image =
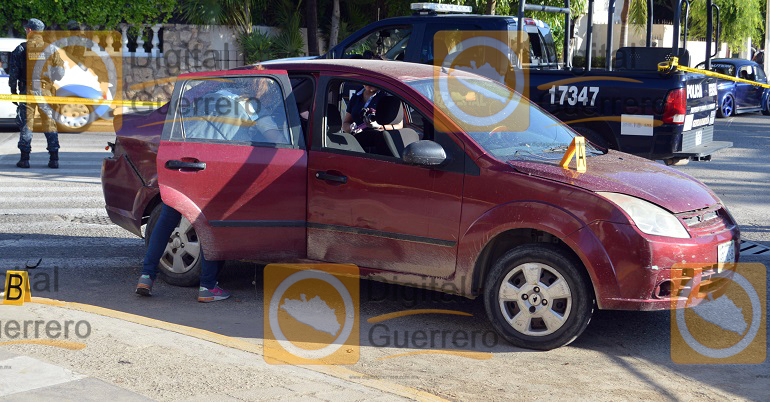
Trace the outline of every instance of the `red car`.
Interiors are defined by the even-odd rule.
[[[642,158],[588,146],[587,173],[563,169],[558,162],[575,133],[535,106],[530,106],[529,128],[522,132],[465,133],[458,122],[433,106],[433,66],[364,60],[318,60],[269,64],[269,70],[248,69],[188,74],[179,81],[170,104],[148,116],[126,116],[113,148],[113,156],[104,160],[102,179],[107,210],[115,223],[140,236],[143,223],[151,233],[161,198],[185,217],[170,241],[161,265],[164,278],[172,284],[191,285],[198,279],[200,246],[210,259],[244,259],[276,262],[303,260],[357,264],[366,278],[404,283],[434,283],[439,291],[450,291],[471,298],[484,297],[489,317],[499,334],[517,346],[547,350],[570,343],[586,328],[595,306],[601,309],[654,310],[671,308],[671,266],[678,263],[713,263],[737,260],[739,228],[717,196],[699,181],[676,170]],[[376,108],[376,123],[401,129],[350,134],[341,129],[348,100],[364,83],[385,91]],[[476,87],[493,87],[498,95],[508,88],[473,74]]]

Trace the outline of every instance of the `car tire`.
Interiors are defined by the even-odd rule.
[[[762,109],[762,114],[767,116],[770,115],[770,95],[769,93],[766,97],[764,106]]]
[[[726,95],[723,99],[717,110],[718,117],[723,118],[730,117],[734,115],[735,111],[735,103],[734,98],[730,95]]]
[[[198,285],[203,261],[200,257],[200,243],[193,227],[187,219],[183,216],[169,238],[168,243],[158,266],[161,278],[170,285],[188,287]],[[153,210],[147,223],[145,231],[145,241],[147,245],[159,217],[163,204],[159,204]]]
[[[551,350],[571,343],[585,330],[593,314],[594,298],[587,278],[578,261],[554,245],[548,244],[529,244],[513,248],[497,260],[490,270],[484,291],[484,297],[487,314],[494,328],[501,336],[512,344],[519,347],[538,350]]]

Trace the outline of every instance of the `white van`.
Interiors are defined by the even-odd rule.
[[[10,88],[8,83],[9,65],[10,56],[14,49],[20,44],[26,41],[26,39],[12,38],[0,38],[0,94],[10,94]],[[17,106],[10,102],[0,101],[0,125],[4,126],[15,125],[15,120],[17,113]]]

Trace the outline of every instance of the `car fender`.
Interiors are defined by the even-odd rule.
[[[492,260],[483,267],[482,254],[490,241],[503,232],[515,229],[536,229],[550,234],[559,239],[576,254],[583,264],[591,280],[597,299],[605,297],[607,293],[613,293],[612,289],[597,288],[599,275],[604,283],[609,276],[597,272],[597,270],[612,272],[612,265],[604,248],[591,230],[580,230],[587,228],[587,224],[565,209],[549,204],[537,201],[516,201],[497,206],[487,211],[472,223],[462,237],[458,245],[458,262],[456,278],[470,277],[475,280],[465,281],[467,287],[466,294],[473,294],[480,286]]]

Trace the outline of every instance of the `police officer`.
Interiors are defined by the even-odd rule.
[[[12,94],[32,94],[46,96],[53,96],[53,81],[50,75],[56,69],[62,70],[63,61],[56,50],[47,48],[41,34],[46,26],[38,19],[32,18],[24,25],[28,41],[19,45],[11,54],[9,66],[9,85]],[[52,118],[53,111],[50,105],[33,103],[17,103],[18,108],[16,122],[20,132],[20,138],[18,145],[22,155],[16,166],[20,168],[29,168],[29,156],[31,151],[32,129],[35,116],[38,111],[47,142],[50,157],[48,165],[49,168],[58,168],[58,155],[59,145],[56,125]],[[49,66],[49,76],[44,76],[41,70],[40,77],[31,77],[33,82],[27,83],[27,62],[34,63],[42,58]],[[34,88],[39,85],[39,89]]]

